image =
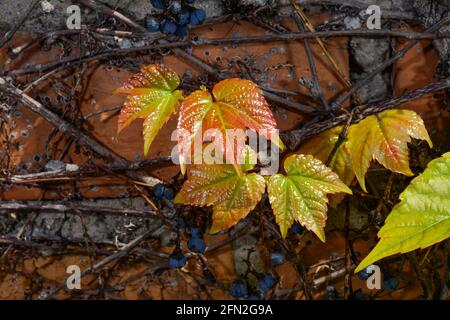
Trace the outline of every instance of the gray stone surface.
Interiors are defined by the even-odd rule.
[[[420,0],[413,0],[413,7],[417,15],[419,20],[425,28],[429,28],[438,22],[445,17],[449,15],[449,6],[448,2],[442,1]],[[442,40],[435,40],[434,44],[441,58],[448,60],[450,53],[450,39],[444,39]],[[447,26],[440,31],[444,32],[450,32],[450,26]]]
[[[41,238],[50,239],[63,239],[72,241],[89,240],[100,243],[126,243],[133,239],[147,230],[148,226],[159,223],[160,219],[152,218],[145,218],[122,215],[83,214],[81,219],[80,215],[71,214],[42,212],[36,215],[32,222],[26,226],[23,234],[23,238],[28,239],[37,239]],[[148,210],[144,201],[142,198],[130,198],[128,199],[98,199],[94,201],[87,201],[79,202],[85,205],[90,205],[95,204],[102,207],[121,208],[126,208],[138,210]],[[25,220],[21,220],[13,226],[10,219],[4,216],[0,216],[0,228],[2,236],[15,236],[20,229],[24,226]],[[159,239],[163,245],[167,245],[176,239],[176,234],[165,226],[162,226],[152,234],[152,237]],[[173,211],[168,208],[164,208],[160,210],[169,218],[173,216]]]
[[[247,235],[240,237],[233,241],[233,252],[235,264],[236,273],[241,277],[247,280],[248,283],[253,287],[257,287],[258,280],[254,274],[263,273],[265,268],[261,253],[257,246],[258,241],[257,237],[253,234],[249,232]],[[244,219],[235,229],[239,230],[245,226],[246,222]]]
[[[381,38],[375,39],[353,37],[350,41],[350,54],[352,55],[355,65],[351,66],[351,77],[352,83],[356,83],[364,78],[372,71],[390,57],[390,39]],[[359,90],[358,92],[362,99],[366,102],[383,99],[389,95],[390,88],[389,81],[390,77],[388,69],[385,72],[377,74],[370,82],[370,83]]]

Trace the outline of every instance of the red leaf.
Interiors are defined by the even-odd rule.
[[[229,156],[230,142],[227,138],[227,129],[251,129],[271,140],[282,149],[283,146],[281,140],[276,136],[270,136],[271,130],[276,130],[277,126],[273,115],[260,89],[252,81],[234,78],[222,81],[216,84],[212,90],[212,94],[207,91],[196,91],[186,98],[181,105],[178,129],[189,131],[189,139],[182,139],[179,141],[180,163],[183,173],[185,170],[185,165],[190,154],[189,151],[192,147],[193,143],[196,139],[202,138],[205,131],[211,129],[216,129],[222,134],[224,143],[224,150]],[[237,149],[231,160],[234,165],[236,159],[235,155],[242,151]]]

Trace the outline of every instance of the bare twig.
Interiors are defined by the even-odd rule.
[[[46,120],[51,123],[62,132],[68,135],[77,141],[86,146],[103,158],[112,161],[114,165],[125,167],[129,165],[128,161],[111,151],[101,144],[68,122],[64,120],[54,113],[16,87],[6,81],[4,78],[0,77],[0,90],[17,98],[26,106],[31,110],[41,116]],[[138,171],[139,172],[128,172],[131,177],[139,180],[149,186],[153,186],[161,182],[160,180],[150,177],[146,174]]]
[[[352,85],[350,81],[342,70],[339,66],[335,58],[324,42],[320,37],[316,37],[316,40],[328,60],[331,64],[334,70],[338,77],[343,83],[345,85],[350,89]],[[291,3],[301,18],[305,26],[311,33],[316,31],[314,26],[304,12],[300,5],[295,2],[291,0]],[[354,96],[358,104],[362,104],[362,100],[356,92]]]
[[[15,238],[8,238],[0,237],[0,245],[7,245],[14,246],[23,247],[31,249],[37,249],[41,252],[46,251],[47,254],[70,254],[75,253],[92,255],[93,254],[108,255],[112,255],[112,250],[104,249],[91,248],[73,247],[68,248],[64,246],[59,247],[46,245],[38,242],[34,241],[23,240]]]
[[[350,268],[344,267],[344,268],[334,271],[329,274],[319,278],[313,280],[312,284],[313,288],[317,289],[318,288],[330,281],[340,278],[346,275],[347,273],[351,273],[355,269],[355,265]]]
[[[85,165],[81,166],[73,164],[64,164],[64,166],[60,169],[35,173],[16,175],[4,178],[0,178],[0,182],[3,182],[15,184],[25,184],[45,182],[69,180],[74,177],[80,175],[84,176],[92,174],[98,174],[99,170],[94,169],[91,165]],[[114,171],[112,172],[123,171],[132,171],[159,165],[172,164],[172,160],[171,157],[159,157],[157,158],[130,162],[123,166],[112,164],[106,164],[100,169],[107,169],[107,172]]]
[[[112,262],[119,259],[124,257],[144,240],[153,234],[155,230],[161,227],[162,223],[158,222],[145,232],[120,249],[115,253],[109,256],[97,263],[81,272],[80,277],[82,277],[106,266]],[[66,283],[64,282],[48,291],[41,294],[40,299],[43,300],[47,300],[53,297],[57,293],[61,290],[66,287]]]
[[[404,32],[392,30],[367,30],[364,29],[360,30],[327,31],[303,33],[289,33],[254,36],[249,36],[226,38],[200,38],[196,40],[189,40],[169,42],[160,38],[158,42],[146,45],[121,49],[108,50],[95,55],[86,55],[81,57],[71,57],[48,63],[34,65],[24,69],[19,69],[8,72],[3,71],[3,75],[16,76],[36,72],[42,72],[64,65],[72,63],[79,59],[84,62],[105,58],[109,56],[129,54],[134,52],[143,51],[165,49],[172,49],[175,54],[188,59],[187,56],[192,57],[190,54],[179,48],[186,47],[192,47],[218,45],[262,42],[281,41],[293,41],[309,39],[332,37],[346,37],[350,36],[377,37],[394,36],[417,40],[428,39],[436,39],[447,38],[450,36],[445,33],[424,33]]]
[[[126,215],[140,217],[153,218],[157,217],[156,212],[152,210],[138,210],[126,208],[110,207],[103,206],[93,203],[78,201],[79,202],[71,201],[56,202],[50,201],[34,201],[30,202],[8,201],[2,201],[0,204],[0,214],[27,212],[37,212],[58,213],[77,214],[81,212],[85,214],[96,214],[115,215],[122,216]]]
[[[322,88],[319,80],[318,73],[316,65],[312,51],[308,39],[303,39],[306,54],[308,59],[308,63],[311,71],[313,83],[314,85],[314,90],[311,90],[312,95],[316,98],[321,102],[323,108],[328,111],[329,107],[328,103],[324,96]],[[298,12],[294,12],[294,18],[296,22],[298,28],[300,32],[305,33],[304,23],[301,18]],[[294,8],[295,10],[295,4],[294,0],[290,0]]]

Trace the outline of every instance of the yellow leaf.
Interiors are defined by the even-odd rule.
[[[409,166],[409,156],[407,143],[411,141],[411,138],[426,140],[432,148],[432,143],[422,120],[414,111],[408,110],[389,110],[376,115],[369,116],[357,124],[350,127],[348,137],[347,145],[350,152],[353,168],[362,189],[367,192],[365,184],[365,175],[373,159],[377,161],[389,170],[409,176],[413,175]]]
[[[324,132],[311,139],[300,147],[299,153],[304,154],[309,154],[313,156],[324,163],[326,163],[336,143],[343,128],[342,126],[338,126]],[[355,176],[352,168],[351,157],[345,142],[337,149],[337,150],[330,162],[329,167],[333,172],[337,173],[339,177],[346,185],[350,185]]]

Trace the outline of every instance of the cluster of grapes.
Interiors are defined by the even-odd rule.
[[[262,300],[263,298],[262,294],[274,288],[278,281],[272,274],[263,274],[258,276],[258,288],[257,292],[253,294],[249,294],[249,290],[246,282],[242,280],[237,280],[230,284],[228,288],[229,294],[235,298],[245,298],[248,300]],[[279,251],[273,251],[270,255],[270,259],[272,266],[277,266],[282,265],[286,261],[286,257],[284,253]],[[290,230],[295,234],[301,234],[306,230],[297,222],[295,222]]]
[[[145,27],[150,32],[155,32],[160,31],[166,34],[173,34],[180,37],[186,36],[188,31],[188,25],[194,26],[203,23],[206,18],[205,10],[196,8],[191,5],[196,1],[194,0],[175,1],[167,0],[150,0],[151,5],[156,9],[160,10],[164,10],[164,12],[161,16],[161,18],[157,18],[152,16],[145,19]]]

